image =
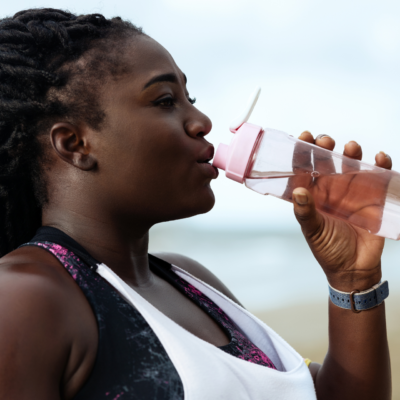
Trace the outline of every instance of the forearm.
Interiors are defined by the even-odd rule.
[[[329,302],[329,348],[326,358],[315,379],[315,384],[318,400],[334,400],[361,399],[365,400],[374,399],[387,400],[391,399],[391,378],[390,361],[386,330],[385,307],[384,303],[377,307],[360,313],[355,313],[338,307]]]

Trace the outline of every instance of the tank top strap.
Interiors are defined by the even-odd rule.
[[[175,367],[160,340],[138,310],[130,304],[100,275],[96,272],[97,268],[94,259],[80,251],[80,255],[57,243],[42,240],[29,242],[21,246],[34,246],[45,249],[57,258],[81,289],[90,304],[96,319],[98,327],[98,348],[95,363],[89,379],[74,398],[74,400],[104,400],[120,398],[135,399],[180,400],[184,398],[182,381]]]

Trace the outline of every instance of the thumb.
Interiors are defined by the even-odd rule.
[[[296,188],[293,192],[293,197],[294,211],[296,218],[301,226],[303,233],[306,237],[310,237],[322,229],[324,224],[324,219],[321,215],[316,209],[314,200],[312,196],[309,191],[304,188]]]

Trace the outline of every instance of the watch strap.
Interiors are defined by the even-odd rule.
[[[381,304],[389,295],[389,291],[388,280],[383,282],[380,282],[367,290],[361,291],[356,290],[352,292],[343,292],[335,289],[329,284],[329,292],[332,303],[339,307],[357,312],[367,310],[375,307]]]

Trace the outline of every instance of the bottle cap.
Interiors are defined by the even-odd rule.
[[[224,170],[228,178],[238,182],[243,183],[246,172],[252,157],[252,155],[262,131],[262,127],[248,123],[247,122],[256,104],[260,94],[261,89],[258,87],[250,97],[244,112],[230,125],[230,129],[235,135],[229,146],[225,144],[220,144],[217,149],[212,165],[218,168]]]
[[[252,158],[253,151],[258,141],[257,139],[262,131],[262,127],[248,123],[244,123],[238,130],[235,135],[229,146],[225,144],[220,144],[217,149],[212,165],[225,171],[226,177],[240,183],[243,183],[248,166]]]

